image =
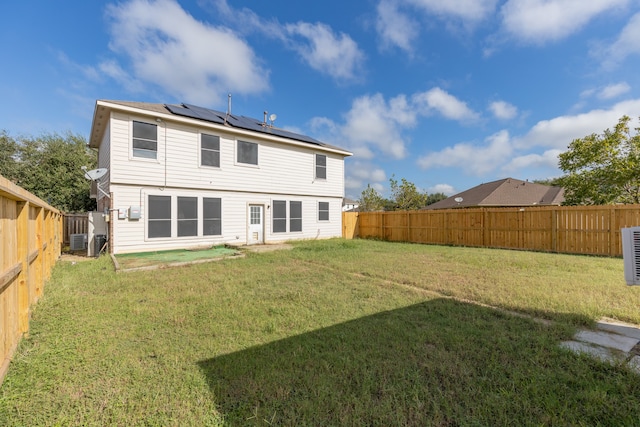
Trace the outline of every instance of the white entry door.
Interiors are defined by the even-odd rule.
[[[260,244],[264,243],[263,231],[264,227],[263,226],[264,212],[263,205],[249,205],[249,215],[248,234],[247,245]]]

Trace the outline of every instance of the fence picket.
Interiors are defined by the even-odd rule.
[[[612,205],[608,206],[567,206],[508,208],[503,207],[438,210],[428,210],[405,212],[343,212],[343,238],[357,237],[418,243],[500,248],[579,254],[614,256],[622,256],[620,228],[640,226],[640,205]]]

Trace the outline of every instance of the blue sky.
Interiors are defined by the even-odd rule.
[[[300,132],[354,152],[345,164],[345,195],[357,199],[368,183],[388,196],[389,178],[406,178],[424,191],[452,194],[482,183],[508,177],[532,180],[560,176],[556,158],[572,140],[614,126],[622,115],[640,116],[640,1],[634,0],[380,0],[304,2],[300,1],[166,0],[96,1],[77,0],[4,2],[0,6],[0,50],[2,57],[0,88],[0,128],[14,136],[69,131],[88,136],[96,99],[108,99],[166,103],[185,102],[225,111],[228,92],[233,95],[233,113],[262,118],[263,111],[277,114],[276,126]]]

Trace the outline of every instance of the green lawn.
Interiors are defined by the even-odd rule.
[[[60,261],[33,314],[30,336],[22,341],[0,392],[0,425],[148,425],[423,426],[546,425],[603,426],[640,424],[640,377],[623,366],[613,366],[560,349],[558,343],[571,337],[577,326],[587,326],[602,316],[640,324],[640,289],[625,286],[621,259],[336,239],[294,243],[294,250],[249,254],[244,258],[143,272],[115,273],[108,257],[74,264]],[[548,325],[510,312],[553,321]]]

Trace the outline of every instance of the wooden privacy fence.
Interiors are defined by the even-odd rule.
[[[570,206],[507,208],[478,208],[411,211],[343,213],[343,237],[375,238],[390,241],[530,250],[577,254],[622,256],[621,234],[620,228],[640,226],[640,205],[612,205],[608,206]]]
[[[60,212],[35,196],[0,176],[0,385],[1,385],[12,357],[23,334],[29,331],[29,309],[42,294],[45,281],[50,277],[51,269],[60,255],[62,226],[62,217]]]
[[[63,225],[63,245],[67,246],[70,245],[70,238],[71,234],[88,234],[88,215],[86,212],[81,214],[64,214]]]

